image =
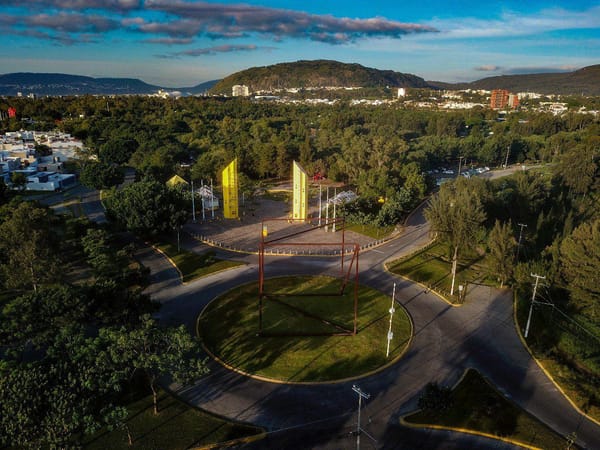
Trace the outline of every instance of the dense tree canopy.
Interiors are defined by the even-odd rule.
[[[109,216],[128,230],[136,234],[144,236],[154,235],[175,229],[185,222],[189,214],[188,203],[180,190],[168,188],[165,184],[154,181],[140,181],[127,186],[120,190],[113,191],[110,196],[106,199],[105,203]]]
[[[591,317],[597,320],[600,315],[600,218],[592,222],[583,223],[573,230],[571,234],[564,239],[560,247],[561,261],[561,272],[567,283],[566,286],[574,300],[576,300],[580,308],[588,310]]]

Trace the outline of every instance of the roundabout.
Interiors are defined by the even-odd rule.
[[[452,386],[457,382],[467,368],[474,368],[491,381],[499,391],[523,408],[565,436],[577,429],[578,445],[592,449],[600,439],[600,427],[574,408],[533,359],[521,341],[514,325],[511,291],[480,288],[472,292],[473,297],[459,308],[450,306],[415,283],[397,278],[385,269],[385,262],[413,252],[429,241],[429,228],[420,210],[416,210],[397,238],[361,254],[360,284],[391,295],[394,283],[397,284],[396,305],[402,305],[410,316],[413,326],[411,343],[402,357],[374,372],[361,375],[358,379],[310,383],[289,383],[275,382],[248,376],[212,360],[207,361],[211,372],[192,386],[171,384],[168,388],[190,404],[218,415],[264,427],[268,437],[247,448],[265,449],[300,448],[351,448],[354,439],[347,433],[355,429],[357,419],[355,385],[371,396],[363,405],[363,427],[377,442],[363,439],[364,448],[515,448],[510,444],[500,443],[494,439],[438,430],[409,429],[400,424],[400,417],[415,410],[420,393],[429,381]],[[196,330],[196,321],[205,307],[216,298],[245,284],[256,283],[258,276],[257,256],[217,249],[217,257],[238,260],[245,265],[185,284],[181,283],[176,272],[162,256],[147,251],[142,259],[152,270],[152,283],[147,292],[162,304],[159,319],[166,324],[185,324],[193,334]],[[278,256],[266,259],[269,277],[290,276],[290,266],[296,276],[330,274],[339,269],[331,258]],[[189,238],[184,244],[189,251],[206,252],[207,246]],[[202,233],[201,227],[188,224],[185,229],[190,234]]]
[[[209,354],[226,366],[247,375],[272,381],[299,383],[332,382],[358,378],[378,371],[398,360],[408,347],[412,329],[410,318],[403,307],[396,307],[392,318],[390,348],[387,356],[387,340],[390,323],[390,297],[377,290],[364,286],[358,286],[357,335],[338,333],[341,327],[351,327],[353,317],[351,294],[331,295],[338,287],[339,279],[321,276],[298,277],[283,277],[267,280],[273,289],[286,296],[279,300],[267,301],[263,313],[264,333],[259,333],[258,283],[250,283],[233,289],[211,301],[202,312],[197,321],[197,332]],[[318,290],[322,295],[301,296],[309,289]],[[269,333],[285,332],[285,335],[269,335]]]

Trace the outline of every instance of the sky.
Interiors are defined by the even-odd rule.
[[[600,0],[563,0],[549,1],[527,0],[479,1],[429,0],[418,1],[386,0],[256,0],[244,1],[148,0],[0,0],[0,73],[27,72],[66,73],[96,77],[128,77],[165,87],[185,87],[220,78],[247,68],[301,60],[327,59],[413,74],[429,80],[452,82],[471,81],[491,76],[512,74],[569,71],[600,63]]]

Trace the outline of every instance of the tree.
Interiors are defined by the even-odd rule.
[[[114,191],[105,202],[109,217],[133,233],[145,236],[153,236],[163,232],[168,232],[174,228],[174,216],[180,224],[187,215],[188,204],[181,191],[169,188],[163,184],[153,181],[141,181],[129,185],[118,191]]]
[[[36,156],[40,157],[41,156],[47,156],[52,155],[52,148],[45,144],[36,144],[35,146],[35,150]]]
[[[41,283],[57,280],[59,272],[59,259],[55,239],[51,229],[52,216],[47,209],[37,207],[29,202],[21,202],[9,213],[9,217],[0,225],[0,248],[4,260],[0,259],[0,269],[4,274],[7,288],[32,288],[36,290]]]
[[[0,312],[0,342],[4,345],[22,349],[29,344],[36,348],[44,348],[52,343],[56,335],[57,330],[63,327],[81,323],[86,317],[86,311],[87,307],[85,297],[75,289],[64,285],[39,288],[36,292],[30,292],[9,301]]]
[[[562,157],[557,167],[557,171],[563,180],[564,184],[575,194],[585,195],[590,189],[597,178],[598,166],[595,160],[598,155],[598,151],[596,147],[592,145],[579,145],[574,148],[566,152]]]
[[[514,266],[514,257],[516,246],[516,241],[514,237],[511,222],[503,223],[497,220],[490,233],[488,239],[488,249],[489,253],[488,260],[488,267],[491,274],[495,274],[498,278],[500,282],[500,288],[502,288],[505,282],[511,277]]]
[[[10,178],[11,178],[11,182],[13,186],[20,190],[24,189],[27,183],[27,179],[24,173],[22,172],[12,172]]]
[[[5,182],[3,177],[0,177],[0,205],[1,205],[7,202],[9,193],[8,188]]]
[[[64,448],[76,445],[80,435],[91,434],[104,425],[114,421],[114,401],[125,379],[126,371],[113,362],[106,350],[106,342],[99,338],[86,338],[80,328],[60,328],[55,334],[55,341],[48,348],[43,358],[30,363],[6,363],[0,367],[0,443],[23,448]]]
[[[101,336],[112,342],[111,349],[112,358],[128,369],[131,377],[137,371],[141,371],[146,374],[149,386],[153,394],[154,413],[158,414],[158,400],[157,381],[164,376],[172,376],[175,381],[181,383],[189,383],[207,373],[206,361],[199,359],[200,348],[198,344],[191,336],[184,326],[176,328],[162,328],[150,317],[146,315],[140,327],[130,330],[123,328],[116,330],[105,330]]]
[[[90,188],[97,189],[106,189],[123,183],[124,179],[124,173],[121,167],[113,163],[95,162],[90,161],[85,164],[80,174],[80,180],[82,184]]]
[[[425,212],[425,217],[431,224],[432,231],[436,233],[441,240],[449,245],[452,252],[452,282],[450,295],[454,295],[454,288],[460,249],[474,246],[478,240],[486,216],[479,198],[473,191],[469,180],[459,178],[456,182],[444,184],[437,195],[433,196]]]
[[[594,319],[598,318],[600,311],[600,218],[592,222],[584,223],[574,229],[572,233],[564,239],[560,247],[560,253],[562,257],[561,272],[566,284],[566,288],[570,292],[572,301],[577,308],[586,312]]]

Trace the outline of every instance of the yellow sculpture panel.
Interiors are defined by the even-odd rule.
[[[239,218],[238,205],[238,182],[237,159],[236,157],[222,172],[223,198],[223,204],[224,218],[236,219]]]
[[[302,167],[295,161],[293,163],[293,212],[292,219],[306,220],[308,213],[308,176]]]

